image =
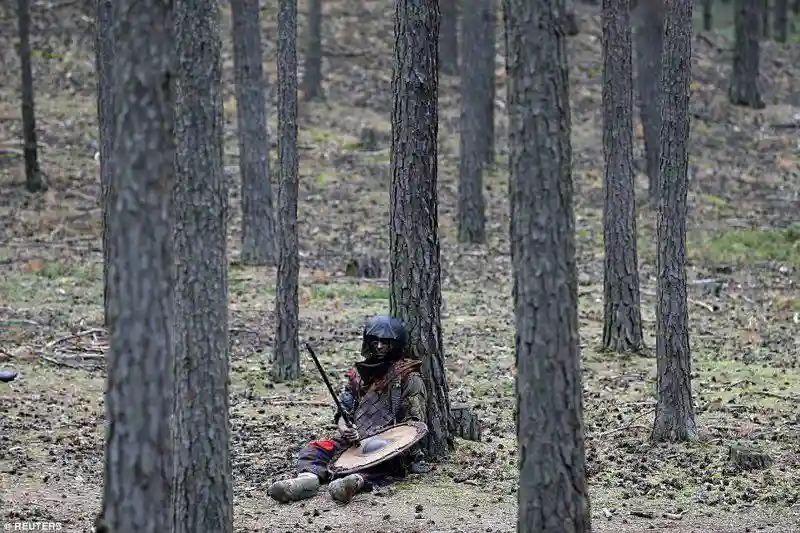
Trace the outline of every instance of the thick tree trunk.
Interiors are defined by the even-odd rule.
[[[277,242],[269,161],[269,144],[265,95],[265,76],[263,71],[259,0],[231,0],[235,85],[237,105],[237,130],[241,181],[242,239],[241,260],[244,265],[272,265],[277,263]]]
[[[788,9],[788,0],[775,0],[774,18],[775,32],[775,38],[777,42],[784,43],[787,41],[789,24]]]
[[[631,24],[629,0],[604,0],[603,11],[603,100],[605,169],[604,238],[605,247],[603,348],[619,352],[638,351],[643,348],[643,340],[639,285],[633,161],[633,97]]]
[[[660,169],[662,193],[659,202],[657,231],[658,253],[658,289],[656,349],[657,357],[657,405],[652,439],[675,441],[697,439],[697,431],[691,391],[691,362],[689,341],[686,272],[686,232],[688,173],[688,152],[690,128],[689,105],[692,26],[692,0],[677,0],[669,3],[666,19],[664,65],[662,77],[662,98],[663,123],[661,152],[663,156]]]
[[[464,243],[486,243],[485,220],[485,203],[483,193],[483,171],[485,163],[484,145],[486,141],[485,132],[486,125],[485,100],[492,97],[486,91],[488,84],[481,76],[490,76],[494,81],[494,71],[487,72],[482,60],[486,54],[485,15],[487,8],[487,0],[466,0],[461,21],[461,35],[469,35],[474,38],[461,40],[461,56],[476,59],[464,62],[460,71],[461,90],[460,103],[460,135],[458,237],[458,241]]]
[[[736,0],[735,27],[735,40],[733,54],[733,67],[728,92],[729,100],[733,105],[746,106],[756,109],[761,109],[765,107],[758,88],[760,51],[759,34],[759,15],[760,11],[757,0]]]
[[[308,4],[308,41],[305,60],[303,82],[302,88],[305,100],[324,99],[324,92],[322,86],[322,0],[310,0]]]
[[[20,59],[21,71],[21,93],[26,185],[28,191],[33,192],[45,191],[47,188],[38,163],[38,147],[35,117],[35,102],[32,72],[30,38],[30,9],[28,0],[18,0],[18,21],[19,43],[18,51]]]
[[[643,131],[646,165],[649,187],[650,204],[655,207],[658,197],[658,178],[660,155],[661,112],[659,108],[659,100],[664,24],[664,11],[663,0],[642,0],[637,10],[637,26],[634,37],[636,51],[638,103]]]
[[[111,206],[113,206],[113,173],[110,161],[114,135],[113,80],[111,75],[114,61],[113,40],[113,4],[111,0],[96,0],[95,45],[95,63],[97,74],[97,103],[99,151],[101,190],[101,203],[103,222],[102,240],[104,259],[103,277],[104,289],[104,318],[106,327],[109,327],[108,318],[108,266],[112,260],[112,252],[108,238]]]
[[[297,73],[296,38],[297,6],[294,0],[280,0],[279,24],[278,62],[279,111],[278,120],[280,175],[280,183],[278,195],[279,235],[279,260],[277,276],[276,305],[277,326],[276,331],[273,376],[277,381],[291,380],[299,376],[299,312],[298,291],[299,261],[297,225],[298,175],[297,131]]]
[[[713,0],[703,0],[702,4],[703,24],[704,31],[711,31],[713,27]]]
[[[229,376],[227,242],[228,194],[223,167],[223,95],[219,5],[217,0],[178,0],[176,4],[176,29],[179,60],[176,82],[176,164],[177,178],[175,191],[176,295],[175,349],[176,363],[175,451],[176,462],[173,501],[174,533],[204,531],[233,532],[233,500],[229,442],[228,380]]]
[[[509,119],[511,231],[514,311],[516,320],[517,430],[520,453],[518,532],[582,533],[591,531],[589,501],[585,476],[585,457],[582,415],[583,410],[578,327],[574,213],[571,171],[570,118],[566,37],[556,22],[564,11],[563,0],[504,0]]]
[[[449,391],[445,373],[441,324],[440,246],[438,236],[437,162],[438,108],[438,58],[437,45],[440,13],[437,0],[398,0],[395,4],[395,48],[392,90],[394,99],[392,117],[390,255],[390,312],[404,321],[409,328],[411,354],[423,361],[423,373],[427,389],[427,421],[429,433],[423,446],[430,460],[448,454],[451,444],[449,429]]]
[[[441,0],[439,4],[441,9],[440,16],[441,16],[438,42],[439,64],[442,74],[456,76],[459,72],[458,49],[458,9],[457,0]]]
[[[174,404],[174,352],[173,339],[174,301],[172,199],[175,171],[173,131],[173,102],[171,82],[175,46],[171,3],[154,0],[117,0],[114,7],[126,15],[126,24],[115,25],[114,36],[115,61],[112,75],[116,137],[110,156],[118,193],[110,211],[112,221],[108,238],[114,253],[109,269],[109,353],[107,359],[105,470],[103,506],[97,525],[114,532],[161,533],[172,530],[173,435],[171,429]]]

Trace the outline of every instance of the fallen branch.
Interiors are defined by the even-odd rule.
[[[589,435],[587,435],[587,438],[597,438],[634,428],[649,429],[648,427],[640,424],[634,425],[634,422],[654,412],[656,409],[648,409],[629,419],[627,423],[617,428]]]
[[[765,391],[747,391],[756,394],[768,397],[779,399],[786,401],[796,402],[800,403],[800,397],[791,395],[786,396],[781,394],[773,393]]]
[[[105,333],[105,330],[100,328],[92,328],[87,330],[72,334],[61,337],[52,341],[45,345],[44,350],[46,350],[54,347],[57,345],[67,341],[89,335],[99,333]]]
[[[716,309],[711,305],[707,303],[689,298],[687,298],[687,302],[694,305],[704,308],[711,312],[716,312]],[[641,293],[652,297],[657,297],[656,292],[647,290],[642,290]]]

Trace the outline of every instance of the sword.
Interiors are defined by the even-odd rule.
[[[309,343],[305,343],[305,347],[309,353],[322,377],[324,382],[336,405],[341,415],[349,427],[353,427],[353,421],[340,403],[339,399],[332,386],[316,355],[315,354]]]

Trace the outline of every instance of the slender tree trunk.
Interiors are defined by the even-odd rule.
[[[112,77],[116,137],[111,152],[111,162],[118,193],[110,211],[109,242],[114,252],[109,269],[109,353],[107,357],[105,465],[103,507],[97,521],[98,531],[150,533],[164,533],[172,528],[173,437],[171,428],[174,403],[174,355],[173,334],[174,306],[174,275],[172,201],[175,171],[173,131],[173,100],[171,84],[175,45],[171,3],[154,0],[116,0],[114,7],[126,15],[126,24],[115,25],[113,45],[115,52]]]
[[[237,129],[241,183],[242,227],[242,241],[241,260],[244,265],[271,265],[277,263],[277,238],[275,226],[272,188],[270,179],[269,146],[265,92],[266,82],[262,64],[263,56],[261,38],[259,0],[231,0],[231,7],[233,32],[234,66],[237,107]]]
[[[481,20],[483,24],[475,35],[481,44],[475,60],[478,64],[478,69],[481,73],[479,79],[482,95],[481,102],[483,133],[484,137],[482,142],[485,155],[484,162],[488,167],[493,167],[495,163],[495,151],[494,146],[495,138],[494,117],[495,99],[496,95],[495,82],[496,32],[496,0],[486,0],[479,5],[483,16]]]
[[[789,24],[788,9],[788,0],[775,0],[774,20],[775,30],[775,38],[777,42],[784,43],[787,41]]]
[[[449,390],[445,373],[441,323],[440,247],[438,233],[437,163],[438,107],[438,53],[437,48],[440,15],[437,0],[396,0],[395,5],[395,45],[392,90],[393,97],[390,205],[391,209],[390,230],[390,312],[405,322],[409,328],[411,354],[423,361],[423,373],[427,390],[427,422],[429,433],[423,446],[429,459],[444,457],[452,446],[448,423],[450,415]]]
[[[38,161],[38,147],[35,118],[35,102],[32,71],[30,40],[30,10],[28,0],[18,0],[18,21],[19,43],[18,51],[20,60],[22,77],[21,82],[21,92],[26,185],[28,191],[33,192],[45,191],[47,187],[42,175]]]
[[[711,31],[713,27],[713,0],[703,0],[702,4],[703,24],[704,31]]]
[[[460,33],[474,38],[461,40],[461,57],[475,58],[475,60],[464,62],[460,71],[461,84],[460,111],[461,126],[460,136],[459,193],[458,226],[458,241],[465,243],[482,243],[486,242],[485,219],[485,203],[483,193],[483,173],[485,154],[484,148],[485,140],[486,116],[485,112],[488,83],[480,77],[489,75],[481,61],[486,56],[485,13],[487,0],[466,0]],[[493,80],[493,68],[491,74]]]
[[[728,92],[729,100],[733,105],[746,106],[756,109],[761,109],[765,107],[758,86],[760,53],[759,32],[759,7],[756,0],[736,0],[735,29],[735,40],[733,54],[733,67]]]
[[[103,233],[102,237],[104,258],[103,267],[104,297],[104,319],[106,327],[109,327],[108,318],[108,266],[112,260],[112,252],[108,238],[111,206],[113,206],[113,172],[110,162],[114,133],[113,85],[112,72],[114,59],[113,42],[113,4],[111,0],[96,0],[95,47],[95,59],[97,75],[97,103],[99,151],[101,188],[101,202],[103,222]]]
[[[173,497],[174,533],[205,531],[233,533],[233,498],[229,443],[230,439],[228,393],[229,373],[227,243],[228,196],[223,166],[223,106],[220,10],[218,0],[177,0],[175,5],[178,60],[176,84],[176,159],[177,181],[174,195],[176,223],[175,233],[177,274],[175,295],[176,301],[175,344],[176,365],[175,444],[175,477]]]
[[[308,43],[306,52],[305,65],[302,90],[304,94],[305,100],[324,99],[324,93],[322,85],[322,0],[310,0],[308,4]]]
[[[633,165],[633,98],[631,21],[629,0],[603,0],[603,48],[604,70],[603,98],[605,169],[604,237],[605,247],[603,348],[617,352],[637,352],[643,348],[643,339],[640,301]]]
[[[770,11],[770,5],[769,0],[761,0],[760,5],[756,7],[759,9],[761,20],[761,30],[763,38],[768,39],[771,37],[770,19],[769,15]]]
[[[664,11],[663,0],[641,0],[639,8],[637,29],[634,36],[638,71],[637,76],[638,102],[641,122],[643,130],[646,165],[649,187],[649,195],[651,206],[656,207],[658,196],[658,179],[660,152],[661,113],[659,107],[659,97],[663,42],[664,22]]]
[[[652,438],[657,441],[672,441],[693,440],[698,437],[691,391],[691,361],[689,340],[686,274],[686,231],[688,176],[688,152],[690,128],[689,107],[692,24],[692,0],[675,0],[667,4],[664,63],[662,78],[662,138],[660,175],[662,192],[659,202],[657,231],[658,253],[658,291],[656,348],[657,358],[657,406]]]
[[[509,187],[511,210],[511,246],[516,339],[517,430],[520,458],[518,502],[518,532],[523,533],[588,533],[591,529],[590,507],[585,475],[583,409],[578,326],[575,233],[571,163],[569,88],[566,37],[557,21],[564,9],[563,0],[504,0],[509,128]]]
[[[297,63],[296,48],[297,8],[295,0],[280,0],[279,22],[278,67],[279,105],[278,125],[280,160],[280,184],[278,198],[280,227],[279,236],[279,262],[277,275],[276,308],[277,325],[275,342],[274,377],[277,381],[296,379],[299,375],[299,314],[298,291],[299,261],[297,225],[298,173],[297,131]]]
[[[441,20],[438,45],[439,60],[439,64],[442,74],[455,76],[459,74],[458,46],[458,38],[457,34],[458,22],[458,6],[456,0],[441,0],[439,3],[441,11]]]

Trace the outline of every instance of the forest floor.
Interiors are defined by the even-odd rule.
[[[800,45],[762,44],[762,88],[768,108],[758,111],[730,107],[725,96],[732,54],[725,32],[701,34],[694,41],[688,248],[693,390],[701,436],[699,443],[654,446],[648,439],[653,417],[656,364],[652,354],[624,357],[600,352],[603,298],[601,55],[597,12],[581,7],[581,33],[569,43],[580,298],[579,304],[590,498],[595,532],[788,532],[800,530],[800,292],[797,287],[800,266],[800,147],[796,129],[776,128],[770,124],[800,119]],[[456,243],[458,78],[441,76],[440,197],[445,347],[452,399],[473,404],[485,424],[481,442],[458,441],[454,453],[431,473],[356,498],[344,509],[324,494],[303,503],[279,506],[265,494],[270,482],[291,475],[294,454],[305,442],[334,432],[327,394],[312,365],[304,357],[302,379],[288,385],[272,384],[269,375],[274,318],[274,268],[245,268],[237,263],[240,226],[230,32],[226,24],[226,168],[231,182],[230,303],[233,455],[236,531],[432,532],[514,532],[516,519],[516,467],[513,321],[511,300],[502,47],[498,45],[497,168],[485,177],[489,243],[484,246],[461,246]],[[0,389],[0,521],[59,521],[66,531],[89,531],[100,502],[103,470],[103,362],[101,226],[91,27],[68,7],[48,9],[36,3],[35,70],[40,157],[51,186],[45,194],[31,195],[24,190],[18,95],[11,83],[0,88],[0,232],[0,367],[20,370],[19,380]],[[389,133],[392,26],[391,4],[372,0],[332,0],[325,3],[325,103],[300,103],[300,156],[301,340],[315,344],[327,369],[341,373],[358,357],[359,327],[366,315],[388,311],[387,282],[350,279],[341,274],[355,252],[388,258]],[[638,163],[639,229],[643,314],[649,348],[655,347],[655,217],[645,203],[645,181]],[[754,445],[773,456],[771,469],[739,473],[727,463],[729,445]],[[268,72],[275,81],[276,13],[272,8],[263,10]],[[376,129],[383,145],[370,153],[358,148],[361,128]],[[7,79],[19,79],[13,45],[0,47]],[[14,35],[14,19],[0,11],[1,35]],[[637,159],[641,161],[641,128],[637,125]],[[301,45],[306,31],[301,2]]]

